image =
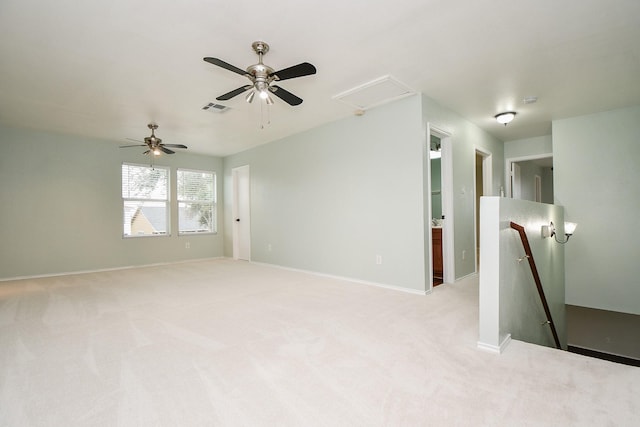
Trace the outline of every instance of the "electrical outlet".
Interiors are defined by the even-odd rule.
[[[270,244],[269,243],[267,248],[270,253],[272,250],[272,245]]]
[[[380,255],[376,255],[376,264],[378,265],[382,265],[382,256]]]
[[[465,260],[466,258],[466,250],[462,250],[462,260]]]
[[[190,242],[186,242],[185,244],[185,248],[188,249],[190,249]]]

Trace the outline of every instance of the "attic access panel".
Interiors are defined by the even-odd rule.
[[[359,110],[366,110],[413,94],[416,92],[394,78],[388,75],[371,81],[333,96],[333,99],[343,102]]]

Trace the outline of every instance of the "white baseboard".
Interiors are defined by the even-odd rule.
[[[478,273],[477,272],[473,272],[462,277],[456,279],[455,282],[456,283],[461,282],[461,281],[477,277],[478,275]]]
[[[479,349],[497,354],[501,354],[507,347],[511,341],[511,336],[509,333],[502,341],[499,346],[494,345],[485,343],[478,341],[477,346]]]
[[[431,289],[423,291],[399,286],[384,284],[347,277],[334,275],[312,271],[283,266],[282,265],[259,262],[251,261],[254,264],[278,268],[286,270],[304,273],[322,277],[346,281],[393,290],[424,296],[431,293]]]
[[[174,261],[137,265],[123,266],[99,269],[85,270],[80,270],[76,271],[55,273],[36,275],[11,277],[9,278],[0,278],[0,282],[19,280],[26,280],[42,278],[65,276],[74,275],[95,273],[113,271],[160,266],[193,262],[207,261],[209,260],[224,259],[224,257],[211,257],[207,258],[203,258]]]

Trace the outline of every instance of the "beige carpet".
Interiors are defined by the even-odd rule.
[[[501,356],[477,350],[478,312],[477,281],[472,279],[437,287],[431,295],[422,296],[226,259],[145,268],[0,283],[0,426],[529,426],[640,426],[640,369],[514,341]]]

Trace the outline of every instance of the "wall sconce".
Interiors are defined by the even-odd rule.
[[[498,114],[494,116],[498,123],[504,124],[505,126],[512,121],[517,113],[512,111],[508,111],[510,112],[505,112]]]
[[[557,243],[563,244],[567,243],[569,239],[575,231],[577,224],[572,222],[565,222],[564,225],[566,240],[564,241],[558,241],[556,230],[552,221],[549,225],[543,225],[541,232],[543,238],[547,238],[554,237]]]

